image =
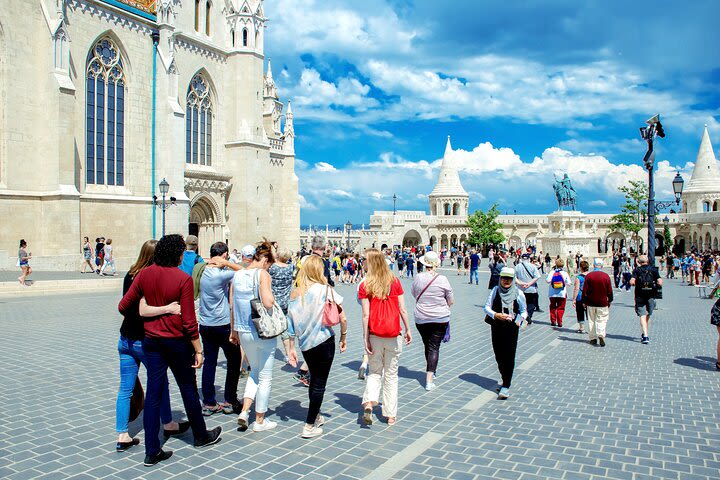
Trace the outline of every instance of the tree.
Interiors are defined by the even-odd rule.
[[[639,232],[646,226],[646,222],[648,209],[648,187],[644,182],[632,180],[627,184],[618,188],[625,196],[625,203],[621,208],[621,213],[614,215],[611,220],[610,230],[614,232],[619,231],[626,234],[630,234],[634,244],[638,247]]]
[[[470,229],[470,233],[468,243],[472,245],[479,245],[483,248],[501,243],[506,239],[502,232],[503,225],[495,220],[500,214],[497,204],[493,204],[487,213],[480,209],[475,211],[468,219],[468,225]]]
[[[673,250],[672,249],[674,243],[672,235],[670,229],[669,225],[666,223],[664,225],[663,232],[665,251],[666,255]]]

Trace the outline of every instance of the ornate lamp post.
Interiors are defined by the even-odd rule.
[[[647,127],[640,127],[641,137],[647,142],[648,148],[643,160],[644,165],[648,173],[648,254],[649,264],[655,266],[655,251],[656,247],[655,228],[655,217],[662,208],[666,208],[674,204],[679,205],[683,189],[684,181],[678,172],[672,183],[674,192],[676,197],[674,201],[660,201],[656,203],[655,199],[654,184],[654,161],[655,157],[654,144],[654,140],[656,136],[663,138],[666,136],[661,123],[659,113],[646,121]]]
[[[346,230],[346,251],[350,251],[350,232],[352,227],[352,223],[348,220],[348,222],[344,225]]]
[[[159,206],[162,212],[162,236],[166,235],[165,234],[166,217],[165,213],[167,209],[171,205],[175,205],[176,201],[176,197],[170,197],[170,204],[166,203],[166,196],[169,191],[170,186],[164,177],[159,184],[159,188],[162,196],[162,199],[159,205],[158,204],[158,199],[156,195],[153,195],[153,204],[156,206]]]

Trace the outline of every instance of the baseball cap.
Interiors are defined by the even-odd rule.
[[[198,246],[198,237],[194,235],[188,235],[185,240],[186,245]]]
[[[521,258],[524,259],[528,259],[530,258],[530,254],[526,253],[522,254]]]
[[[505,277],[514,278],[515,274],[515,270],[513,268],[509,267],[503,267],[500,273],[500,277]]]
[[[594,259],[594,266],[597,267],[602,267],[604,264],[603,259],[598,257]]]
[[[246,258],[250,258],[254,256],[256,252],[256,248],[251,245],[247,245],[242,248],[241,252],[242,256]]]

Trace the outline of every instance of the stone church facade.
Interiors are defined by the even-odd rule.
[[[167,233],[197,234],[202,254],[206,256],[212,242],[223,240],[238,248],[264,236],[290,248],[299,248],[298,180],[294,172],[294,130],[292,109],[280,102],[269,60],[265,62],[264,47],[266,21],[262,0],[3,0],[0,4],[0,215],[6,220],[0,234],[0,268],[14,268],[19,238],[27,239],[36,269],[77,269],[83,236],[112,238],[120,269],[130,265],[144,240],[162,235],[161,182],[164,178],[169,186],[165,221]]]
[[[424,211],[375,211],[371,217],[369,228],[359,232],[359,248],[430,245],[435,249],[448,249],[466,244],[470,231],[467,225],[469,207],[468,196],[461,183],[457,168],[454,164],[452,147],[448,136],[437,184],[429,196],[429,214]],[[506,239],[505,246],[511,248],[535,246],[538,251],[548,252],[552,255],[564,255],[572,251],[594,256],[605,256],[622,247],[646,250],[648,229],[642,229],[636,242],[628,233],[610,230],[613,214],[585,214],[579,211],[566,211],[538,215],[500,215],[497,220],[504,225],[502,231]],[[691,179],[686,182],[681,204],[676,213],[660,213],[657,228],[657,254],[664,254],[663,221],[666,217],[676,251],[686,251],[693,247],[703,250],[720,250],[720,172],[707,129],[705,126]]]

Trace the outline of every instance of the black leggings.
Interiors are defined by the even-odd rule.
[[[506,388],[510,388],[514,370],[519,328],[512,322],[494,320],[491,326],[492,344],[497,364],[502,380],[502,386]]]
[[[583,323],[587,314],[586,306],[580,301],[576,301],[576,305],[575,307],[577,319],[578,323]]]
[[[439,358],[439,351],[441,342],[445,335],[448,323],[444,322],[445,323],[416,323],[416,326],[421,336],[424,346],[424,350],[426,361],[426,371],[435,373],[436,371]]]
[[[335,351],[335,337],[332,336],[322,343],[306,351],[303,351],[303,356],[310,372],[309,399],[309,407],[306,419],[306,423],[311,425],[314,424],[319,413],[323,400],[327,381],[334,357]]]

